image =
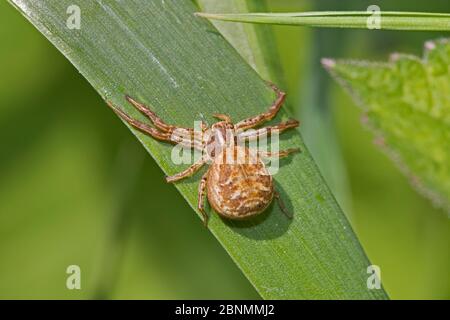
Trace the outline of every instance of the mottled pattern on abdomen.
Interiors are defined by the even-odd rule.
[[[208,188],[207,193],[208,199],[212,207],[220,214],[226,217],[235,219],[244,218],[258,214],[265,210],[271,202],[273,198],[273,181],[264,164],[258,157],[255,161],[250,164],[243,163],[227,164],[216,161],[210,166],[208,177]],[[216,156],[216,160],[222,158]]]

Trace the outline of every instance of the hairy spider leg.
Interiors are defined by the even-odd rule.
[[[278,206],[279,204],[280,209],[285,216],[290,219],[294,218],[293,217],[292,213],[289,212],[286,207],[283,201],[282,200],[280,195],[278,191],[274,191],[274,196],[277,200]]]
[[[287,157],[289,155],[296,152],[300,152],[300,148],[290,148],[288,149],[279,151],[279,152],[262,151],[258,151],[258,154],[263,157],[266,158],[276,157],[281,158]]]
[[[191,176],[195,173],[206,163],[206,159],[201,158],[200,160],[193,164],[183,171],[180,172],[174,175],[166,177],[166,181],[169,182],[175,182],[180,180]]]
[[[195,134],[194,133],[194,129],[190,128],[179,127],[165,123],[161,118],[157,116],[155,112],[153,111],[147,106],[143,104],[138,102],[131,97],[127,95],[126,96],[126,100],[131,104],[138,110],[149,118],[157,128],[164,132],[173,133],[175,130],[180,129],[184,130],[190,134],[191,135]]]
[[[198,209],[201,213],[203,217],[203,222],[205,226],[206,227],[207,227],[208,221],[208,216],[204,208],[204,203],[205,199],[207,182],[208,174],[209,170],[202,176],[198,189]]]
[[[260,114],[256,116],[245,119],[239,122],[235,126],[236,130],[243,130],[254,127],[264,122],[272,119],[277,113],[280,109],[285,99],[286,94],[273,84],[272,83],[268,83],[270,87],[274,90],[277,95],[277,97],[273,104],[269,108],[267,112]]]
[[[229,123],[232,123],[230,116],[229,116],[225,114],[213,114],[213,117],[218,118],[216,119],[222,120]]]
[[[144,123],[132,118],[125,113],[120,109],[114,106],[111,102],[107,101],[108,106],[112,108],[114,112],[120,116],[124,120],[132,126],[137,129],[151,136],[156,139],[173,143],[178,143],[182,145],[190,148],[194,148],[201,151],[203,150],[202,142],[195,139],[186,138],[167,132],[162,132]]]
[[[290,119],[291,120],[285,121],[287,122],[282,122],[277,125],[260,128],[260,129],[252,131],[246,131],[238,133],[238,139],[248,139],[250,140],[258,138],[258,137],[271,134],[273,131],[277,131],[280,133],[284,132],[285,130],[299,126],[299,121]]]

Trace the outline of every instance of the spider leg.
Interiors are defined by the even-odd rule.
[[[289,149],[278,151],[280,152],[274,152],[258,151],[258,154],[263,157],[267,158],[274,157],[282,158],[287,156],[291,154],[291,153],[300,152],[300,149],[298,148],[289,148]]]
[[[276,191],[274,191],[274,196],[276,199],[281,211],[287,218],[292,219],[293,217],[292,213],[288,211],[284,203],[281,198],[280,194]]]
[[[254,139],[264,135],[268,135],[272,133],[270,132],[277,131],[280,133],[288,129],[297,127],[300,123],[296,120],[291,120],[293,119],[286,121],[274,126],[270,126],[266,127],[253,131],[245,131],[237,134],[239,140],[240,139]]]
[[[159,117],[147,106],[143,104],[138,102],[131,97],[127,95],[126,96],[126,100],[142,113],[148,117],[153,123],[157,128],[164,132],[171,133],[178,129],[184,130],[190,134],[191,135],[193,135],[194,131],[192,128],[177,127],[177,126],[167,124]]]
[[[208,221],[208,216],[204,208],[204,198],[206,194],[207,179],[208,171],[202,176],[198,189],[198,209],[201,213],[203,217],[203,222],[205,226],[206,227],[207,227]]]
[[[170,142],[180,144],[187,147],[194,148],[199,150],[203,150],[202,142],[194,139],[189,138],[185,138],[177,135],[166,132],[162,132],[144,123],[132,118],[118,108],[114,106],[111,102],[107,101],[108,106],[112,108],[114,112],[118,115],[125,121],[135,128],[151,136],[156,139]]]
[[[281,107],[285,99],[286,94],[278,88],[272,83],[268,83],[273,90],[274,90],[277,95],[277,97],[273,104],[269,107],[268,111],[265,112],[256,116],[245,119],[239,122],[235,126],[235,128],[243,130],[254,127],[260,124],[265,121],[271,120],[277,113]]]
[[[205,160],[203,159],[199,159],[201,160],[193,164],[189,167],[183,171],[171,176],[166,177],[166,181],[170,183],[175,182],[193,175],[196,172],[205,164]]]
[[[229,123],[232,123],[231,119],[228,115],[224,114],[213,114],[213,118],[214,117],[218,119],[222,120]]]

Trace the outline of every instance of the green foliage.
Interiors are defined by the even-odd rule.
[[[230,14],[218,13],[198,13],[198,15],[210,19],[214,19],[226,21],[268,24],[291,25],[336,28],[357,28],[368,29],[368,20],[373,14],[373,12],[359,11],[319,11],[317,12],[277,13],[234,13]],[[434,31],[450,31],[450,14],[442,13],[402,12],[382,11],[379,16],[381,20],[380,28],[386,30],[411,30]],[[372,16],[376,19],[378,17]]]
[[[323,60],[323,64],[350,92],[365,113],[368,126],[373,130],[376,136],[375,142],[382,147],[408,176],[415,187],[439,206],[450,208],[450,86],[450,42],[445,39],[434,41],[430,41],[425,44],[425,55],[423,59],[413,56],[401,54],[393,54],[389,63],[375,63]]]
[[[269,80],[282,87],[284,86],[284,81],[276,45],[276,40],[271,26],[258,26],[250,24],[231,24],[221,21],[212,21],[213,24],[233,47],[237,50],[247,63],[253,67],[263,79]],[[203,11],[234,12],[267,11],[267,5],[265,0],[232,0],[228,1],[218,0],[197,0],[198,4]]]
[[[153,107],[162,118],[173,124],[190,126],[203,115],[210,124],[214,121],[211,115],[216,112],[229,113],[235,121],[264,111],[274,98],[272,92],[261,79],[209,23],[193,15],[197,8],[189,1],[150,1],[116,2],[81,0],[77,2],[82,14],[82,26],[80,30],[69,29],[66,25],[66,9],[73,2],[69,0],[54,1],[10,0],[16,7],[68,58],[104,99],[110,100],[134,117],[147,121],[125,101],[124,95],[129,94]],[[341,298],[381,299],[387,297],[383,290],[368,290],[366,285],[368,261],[349,224],[330,192],[297,132],[290,132],[279,147],[299,146],[304,152],[282,162],[282,168],[275,178],[277,186],[295,217],[292,221],[286,219],[277,206],[273,206],[261,217],[247,222],[225,221],[212,214],[209,228],[264,298]],[[171,162],[171,146],[154,140],[136,131],[132,130],[167,175],[183,169]],[[197,204],[197,187],[200,174],[191,179],[175,185],[193,209]],[[289,116],[284,110],[275,121],[279,121]],[[154,184],[163,184],[164,180],[157,180]]]

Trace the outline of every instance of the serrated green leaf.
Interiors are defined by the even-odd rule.
[[[450,46],[450,42],[445,39],[427,42],[425,46],[425,54],[422,59],[411,55],[393,54],[389,63],[376,63],[337,61],[324,59],[323,64],[350,92],[365,113],[368,125],[375,132],[377,144],[382,147],[408,176],[415,187],[439,206],[450,209]]]
[[[124,100],[126,93],[149,105],[167,122],[183,126],[190,126],[203,115],[210,124],[214,122],[212,114],[217,112],[230,114],[233,120],[238,120],[265,111],[274,98],[273,93],[256,73],[237,53],[208,21],[194,16],[194,12],[198,10],[191,1],[168,0],[136,1],[124,1],[78,0],[76,5],[81,9],[81,29],[67,28],[67,8],[74,3],[70,0],[10,0],[74,65],[101,95],[141,121],[148,121]],[[224,221],[212,212],[209,228],[255,287],[264,298],[338,298],[381,299],[388,298],[384,290],[368,290],[367,285],[367,268],[370,264],[348,222],[322,178],[298,132],[292,130],[281,143],[281,148],[292,146],[300,147],[303,152],[285,161],[275,179],[283,197],[296,216],[292,221],[287,219],[275,204],[260,217],[246,222]],[[133,130],[132,131],[167,174],[173,174],[183,169],[171,161],[172,147]],[[175,185],[195,211],[197,206],[198,175]],[[288,118],[288,114],[284,109],[275,121]],[[164,212],[171,220],[170,212]],[[158,180],[155,184],[166,183]],[[162,213],[148,212],[149,215]]]

